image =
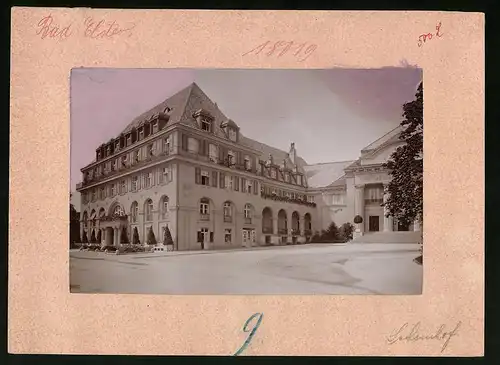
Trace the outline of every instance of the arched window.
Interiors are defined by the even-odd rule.
[[[227,201],[224,203],[223,212],[224,218],[224,222],[231,222],[232,220],[233,213],[232,210],[232,206],[231,202]]]
[[[165,196],[161,199],[160,204],[161,219],[167,219],[169,214],[169,198],[166,196]]]
[[[281,209],[278,213],[278,234],[286,234],[288,233],[287,220],[287,215],[285,210]]]
[[[138,203],[135,201],[134,201],[131,206],[131,221],[132,223],[136,223],[137,222],[138,214]]]
[[[262,213],[262,229],[263,233],[268,233],[272,234],[274,229],[273,228],[273,215],[272,211],[269,207],[265,207]]]
[[[311,215],[308,213],[307,212],[304,216],[304,226],[305,234],[307,235],[311,234],[312,227],[311,220]]]
[[[117,216],[124,216],[125,214],[124,210],[120,204],[117,204],[114,208],[112,212],[112,215]]]
[[[253,208],[252,205],[247,203],[244,207],[244,215],[245,223],[250,224],[252,223],[253,212]]]
[[[300,217],[298,212],[296,211],[295,210],[292,214],[292,234],[299,235],[300,233]]]
[[[205,198],[202,198],[200,201],[199,211],[200,213],[200,218],[203,220],[209,220],[210,212],[210,203],[209,199]]]
[[[99,211],[99,218],[103,218],[105,215],[105,209],[103,208],[102,207]]]
[[[145,221],[152,221],[153,219],[153,203],[151,199],[147,199],[145,203],[144,210],[145,217]]]

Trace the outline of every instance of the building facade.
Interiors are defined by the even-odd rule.
[[[81,199],[81,235],[109,246],[131,241],[136,230],[143,245],[152,231],[158,243],[162,243],[166,227],[172,235],[175,250],[191,250],[305,242],[316,232],[326,227],[332,220],[339,224],[352,221],[355,214],[368,217],[362,230],[369,231],[394,229],[394,223],[383,217],[383,209],[380,205],[384,184],[390,179],[381,165],[399,142],[397,129],[366,148],[358,160],[340,163],[309,165],[299,156],[293,142],[286,152],[245,137],[236,123],[226,117],[199,87],[193,83],[154,108],[136,118],[116,137],[98,147],[93,162],[81,169],[83,180],[77,186]]]

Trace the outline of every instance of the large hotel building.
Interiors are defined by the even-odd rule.
[[[353,222],[354,215],[360,215],[365,219],[360,228],[363,232],[380,231],[419,230],[418,224],[404,227],[383,214],[384,185],[391,179],[382,166],[395,148],[402,143],[398,138],[400,130],[396,128],[363,149],[358,160],[308,165],[298,154],[293,142],[287,152],[245,137],[235,121],[228,119],[200,88],[194,83],[150,110],[136,118],[116,137],[98,147],[95,152],[95,160],[81,170],[84,180],[76,186],[81,195],[81,234],[100,236],[103,245],[118,245],[126,239],[130,242],[136,227],[141,243],[146,243],[148,232],[152,229],[158,242],[162,243],[164,230],[167,225],[172,235],[175,250],[192,250],[305,242],[316,232],[326,228],[333,221],[339,226],[346,222]]]

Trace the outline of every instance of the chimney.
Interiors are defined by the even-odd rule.
[[[292,142],[290,148],[289,155],[290,159],[295,166],[296,163],[296,153],[295,144],[296,143]]]

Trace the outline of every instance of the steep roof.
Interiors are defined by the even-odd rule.
[[[172,110],[168,113],[170,115],[169,124],[174,123],[178,123],[183,115],[185,107],[187,102],[190,97],[192,90],[196,85],[194,82],[187,87],[181,90],[168,98],[164,101],[147,111],[132,120],[123,131],[123,133],[126,133],[137,127],[141,125],[141,123],[150,119],[157,113],[164,112],[167,107]]]
[[[237,124],[227,118],[214,102],[206,95],[196,83],[192,83],[187,87],[174,94],[161,103],[135,118],[122,132],[127,133],[135,127],[136,128],[159,112],[164,112],[167,107],[171,109],[168,113],[170,116],[168,125],[178,123],[193,127],[197,127],[196,121],[192,114],[201,109],[207,111],[214,119],[213,132],[217,137],[226,138],[226,134],[221,125],[224,122],[237,126]],[[280,164],[286,159],[288,167],[293,165],[287,152],[270,146],[244,136],[240,131],[240,136],[239,140],[242,145],[261,151],[260,159],[267,160],[271,153],[276,164]],[[304,172],[303,168],[307,163],[301,158],[297,156],[295,161],[300,172]]]
[[[402,130],[402,128],[399,124],[398,126],[390,131],[367,146],[362,149],[362,153],[370,151],[378,148],[384,145],[399,141],[399,136]]]
[[[304,166],[309,187],[315,188],[326,187],[331,185],[344,176],[344,169],[348,166],[353,163],[352,159],[351,161],[345,161],[326,163],[322,163]]]

